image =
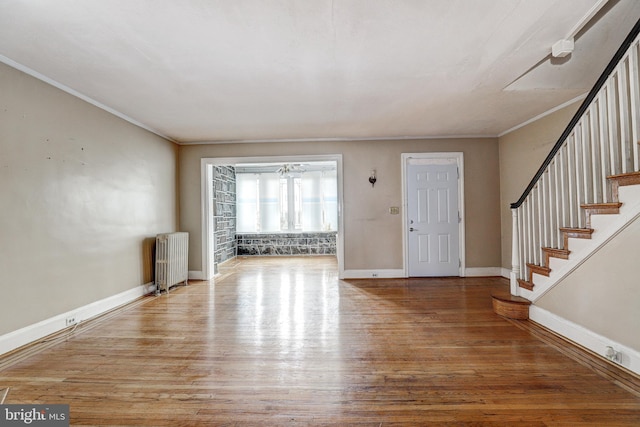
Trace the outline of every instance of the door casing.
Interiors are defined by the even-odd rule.
[[[464,157],[462,152],[437,152],[435,153],[402,153],[401,158],[402,163],[401,167],[402,179],[402,204],[403,208],[402,223],[403,263],[404,277],[409,277],[409,247],[407,215],[406,215],[408,203],[407,167],[410,162],[417,164],[457,164],[460,177],[458,181],[458,207],[461,219],[459,223],[459,255],[460,261],[459,274],[460,278],[465,276],[465,221],[464,195]]]
[[[202,269],[199,275],[192,278],[202,280],[211,280],[214,276],[214,266],[212,260],[212,255],[215,251],[215,240],[211,238],[213,229],[213,207],[212,203],[213,193],[212,182],[214,165],[223,166],[233,166],[239,163],[298,163],[308,161],[335,161],[337,170],[338,214],[338,222],[336,255],[338,263],[338,274],[340,279],[344,278],[344,249],[343,192],[343,177],[342,154],[329,154],[325,155],[266,156],[233,157],[217,158],[201,158],[201,227],[200,231],[201,237],[201,261]]]

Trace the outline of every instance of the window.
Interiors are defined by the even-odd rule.
[[[334,164],[330,167],[324,164],[316,166],[305,165],[305,169],[283,174],[267,171],[251,172],[249,167],[237,168],[236,182],[237,190],[237,232],[256,232],[337,231],[337,176]]]
[[[285,231],[302,231],[301,178],[290,176],[280,178],[280,230]]]

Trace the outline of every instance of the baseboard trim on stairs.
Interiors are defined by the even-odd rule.
[[[602,357],[605,355],[608,346],[621,353],[621,361],[615,365],[628,370],[637,376],[640,376],[640,352],[596,333],[582,326],[563,318],[535,305],[529,306],[529,318],[533,321]]]

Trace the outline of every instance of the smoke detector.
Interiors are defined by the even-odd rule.
[[[574,48],[574,39],[572,38],[570,39],[563,39],[558,41],[552,45],[552,56],[558,58],[562,58],[567,56],[573,52]]]

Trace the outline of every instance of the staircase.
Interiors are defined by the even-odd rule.
[[[525,318],[528,307],[574,270],[634,219],[640,215],[640,88],[640,21],[638,21],[598,80],[518,201],[511,205],[513,218],[512,239],[512,262],[510,295],[493,294],[494,309],[498,314],[514,318]],[[622,187],[639,189],[630,192]]]
[[[520,288],[530,291],[534,291],[535,284],[534,279],[535,275],[550,277],[552,271],[551,264],[553,258],[568,261],[559,265],[570,265],[574,268],[584,259],[584,255],[575,259],[571,258],[570,242],[574,239],[584,239],[591,240],[595,230],[592,227],[592,217],[595,215],[615,215],[620,214],[620,210],[623,204],[620,200],[620,196],[619,187],[635,185],[640,185],[640,172],[633,172],[606,177],[610,183],[613,195],[613,201],[606,203],[583,204],[581,207],[585,216],[585,228],[574,228],[560,227],[559,230],[562,236],[562,248],[541,247],[543,255],[543,264],[536,264],[526,263],[527,271],[527,275],[526,279],[516,279]],[[628,215],[632,217],[638,214],[638,209],[633,209],[633,215]],[[614,234],[620,227],[611,227]],[[623,221],[624,225],[628,221]]]

